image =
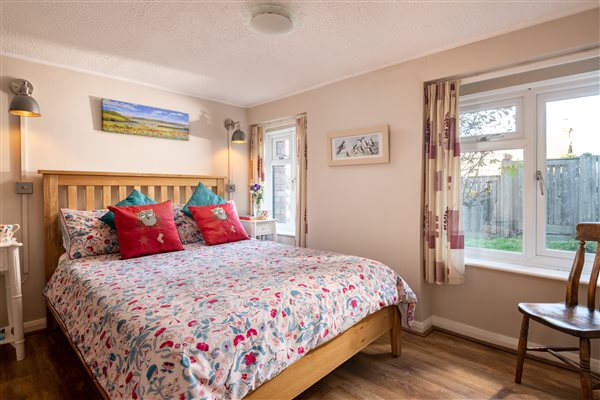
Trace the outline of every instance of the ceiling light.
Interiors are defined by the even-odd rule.
[[[284,7],[277,5],[261,5],[253,8],[252,12],[251,27],[258,33],[269,35],[280,35],[288,33],[293,29],[293,23],[290,10]]]

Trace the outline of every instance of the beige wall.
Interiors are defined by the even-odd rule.
[[[0,149],[0,222],[5,223],[20,223],[20,195],[15,194],[15,183],[19,178],[20,153],[19,146],[19,119],[8,114],[8,105],[13,96],[9,88],[11,79],[22,78],[29,80],[34,86],[34,96],[40,106],[43,117],[26,119],[28,140],[28,172],[34,183],[34,193],[29,204],[30,238],[27,244],[30,250],[30,275],[23,287],[24,321],[30,321],[45,317],[45,309],[41,293],[44,286],[43,253],[42,196],[41,179],[36,170],[44,169],[199,174],[227,176],[227,135],[222,123],[227,117],[239,121],[243,129],[247,130],[247,113],[245,109],[161,90],[123,81],[15,59],[1,56],[0,105],[0,124],[1,128]],[[104,97],[190,113],[190,141],[179,141],[110,133],[101,131],[100,100]],[[239,189],[234,198],[241,214],[247,212],[248,198],[245,188],[248,181],[248,151],[246,145],[233,145],[233,180]],[[5,320],[5,305],[4,286],[0,285],[1,322]]]
[[[517,301],[560,301],[564,295],[564,282],[469,267],[464,285],[454,287],[429,285],[422,281],[420,248],[422,163],[422,112],[423,82],[458,75],[463,75],[599,44],[599,12],[594,10],[400,64],[249,109],[249,123],[257,123],[303,112],[308,115],[308,245],[312,247],[371,257],[390,265],[404,277],[417,293],[420,301],[416,317],[420,322],[433,315],[507,336],[519,336],[519,315],[516,308]],[[329,132],[384,124],[390,125],[390,164],[362,166],[328,167],[326,137]],[[533,340],[548,339],[548,335],[535,328]]]

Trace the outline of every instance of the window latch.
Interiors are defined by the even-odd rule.
[[[537,170],[536,173],[536,181],[538,182],[540,190],[540,193],[543,197],[544,193],[544,187],[545,185],[541,170]]]

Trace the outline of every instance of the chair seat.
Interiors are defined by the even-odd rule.
[[[540,323],[557,329],[561,331],[578,337],[587,338],[600,338],[600,312],[596,310],[592,310],[584,306],[568,307],[563,303],[520,303],[518,306],[520,312],[527,315],[532,319]]]

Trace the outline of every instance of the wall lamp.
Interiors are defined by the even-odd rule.
[[[241,129],[239,125],[239,121],[236,122],[229,118],[224,121],[224,126],[227,130],[228,138],[228,182],[226,186],[226,190],[229,194],[229,198],[231,198],[231,194],[235,191],[235,184],[231,183],[232,181],[231,156],[231,144],[243,144],[247,142],[247,136],[245,132]],[[230,138],[229,136],[232,129],[233,131]]]
[[[235,122],[231,119],[226,119],[224,122],[224,126],[227,130],[228,133],[234,129],[231,139],[231,143],[239,144],[243,144],[247,142],[247,136],[245,132],[241,129],[239,125],[239,121]]]
[[[22,79],[17,79],[12,81],[10,85],[11,89],[16,96],[12,100],[9,107],[9,111],[11,114],[23,117],[40,117],[41,115],[38,103],[36,101],[32,96],[33,86],[29,81]]]

